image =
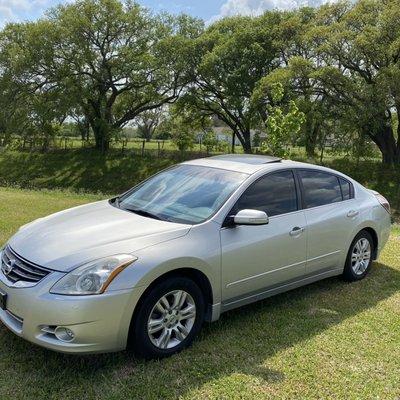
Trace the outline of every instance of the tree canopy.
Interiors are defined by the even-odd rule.
[[[400,110],[400,0],[375,0],[343,1],[316,8],[303,8],[291,11],[270,11],[255,17],[240,16],[225,18],[205,27],[203,21],[184,15],[154,14],[132,0],[79,0],[51,9],[43,18],[35,22],[8,24],[0,33],[0,132],[5,134],[40,135],[47,140],[55,134],[62,123],[69,119],[76,120],[83,139],[92,131],[97,148],[106,151],[113,137],[128,123],[137,124],[145,137],[151,137],[152,117],[166,112],[168,105],[179,101],[173,113],[177,119],[172,125],[188,131],[187,116],[199,122],[216,118],[232,131],[247,153],[252,151],[252,133],[262,130],[271,141],[277,140],[277,120],[289,120],[295,109],[302,123],[291,136],[291,140],[303,143],[310,158],[327,135],[376,144],[385,163],[400,163],[400,127],[398,123]],[[284,96],[277,102],[274,94],[275,87],[282,87]]]
[[[106,150],[113,133],[145,111],[151,110],[176,100],[182,89],[188,82],[187,53],[190,48],[190,39],[198,35],[202,28],[202,22],[186,16],[174,17],[167,15],[153,16],[144,8],[131,1],[123,3],[117,0],[80,0],[75,3],[57,7],[51,11],[45,19],[33,23],[8,25],[2,33],[1,52],[9,60],[6,69],[15,79],[24,83],[31,92],[48,94],[55,93],[78,104],[93,129],[97,147]]]

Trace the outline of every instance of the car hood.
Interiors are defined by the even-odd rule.
[[[132,254],[136,251],[150,246],[186,235],[190,229],[190,225],[180,224],[157,220],[145,217],[116,208],[107,201],[100,201],[60,212],[35,221],[24,226],[10,239],[9,244],[16,253],[27,260],[41,266],[58,271],[67,272],[88,261],[118,254]]]

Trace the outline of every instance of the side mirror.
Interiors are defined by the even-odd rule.
[[[234,217],[234,224],[237,225],[264,225],[269,223],[269,219],[266,213],[262,211],[256,210],[246,209],[238,212]]]

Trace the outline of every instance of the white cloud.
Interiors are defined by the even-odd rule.
[[[278,9],[283,10],[292,9],[305,6],[309,6],[316,7],[326,3],[337,1],[338,0],[228,0],[221,6],[220,14],[212,18],[213,21],[222,17],[237,15],[259,15],[267,10]]]
[[[15,12],[24,11],[28,10],[30,6],[30,3],[26,0],[0,0],[0,18],[12,18],[15,14]]]
[[[13,13],[10,7],[5,6],[0,3],[0,19],[11,19],[13,17]]]
[[[39,14],[42,10],[52,3],[52,0],[0,0],[0,26],[7,22],[16,21],[23,19],[28,19],[31,17],[36,16],[39,11]]]

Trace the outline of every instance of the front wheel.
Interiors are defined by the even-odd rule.
[[[134,321],[133,321],[131,338],[133,348],[136,354],[145,358],[163,358],[178,352],[190,345],[201,328],[204,320],[205,303],[201,290],[192,280],[182,277],[170,278],[156,286],[148,293],[140,305]]]
[[[372,257],[374,249],[374,244],[371,235],[366,231],[361,231],[355,238],[352,243],[349,250],[347,257],[345,266],[343,274],[344,279],[348,281],[357,281],[363,279],[368,273],[370,269],[372,262]]]

